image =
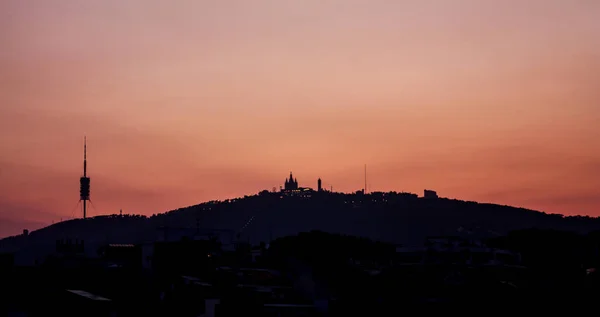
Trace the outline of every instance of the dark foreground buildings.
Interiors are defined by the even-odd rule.
[[[545,271],[524,265],[519,253],[488,246],[484,242],[457,237],[433,237],[425,242],[421,248],[409,248],[373,242],[362,238],[315,232],[275,240],[270,244],[252,246],[239,241],[232,250],[225,248],[215,239],[197,239],[189,237],[176,241],[155,242],[149,245],[111,244],[99,248],[96,257],[84,256],[85,242],[73,240],[58,241],[55,253],[36,267],[15,267],[10,254],[0,254],[3,300],[0,306],[0,315],[17,316],[228,316],[254,315],[259,316],[368,316],[396,315],[417,310],[423,313],[443,312],[452,313],[488,309],[514,311],[532,310],[538,312],[559,308],[569,308],[573,316],[577,315],[574,307],[583,307],[588,303],[582,294],[594,294],[594,271],[572,267]],[[150,256],[143,248],[153,248]],[[151,266],[144,265],[150,259]]]
[[[570,315],[581,315],[577,310],[590,306],[598,294],[597,279],[599,240],[585,240],[555,233],[534,231],[499,238],[492,241],[477,239],[475,228],[461,228],[464,235],[430,237],[419,246],[413,247],[372,241],[363,237],[318,232],[286,234],[264,243],[251,243],[241,230],[203,230],[198,222],[188,228],[162,226],[159,240],[140,243],[105,243],[99,247],[88,241],[68,238],[57,240],[51,253],[21,266],[11,252],[0,253],[0,286],[3,296],[0,302],[0,316],[208,316],[395,316],[408,313],[483,314],[492,311],[538,313],[566,309]],[[314,208],[312,201],[321,201],[320,206],[345,206],[339,214],[364,214],[370,210],[361,206],[370,206],[374,209],[388,206],[417,204],[421,198],[411,194],[361,193],[347,195],[325,191],[319,179],[316,191],[300,186],[291,173],[281,191],[267,192],[252,198],[248,204],[227,203],[222,211],[225,219],[235,211],[250,210],[247,223],[255,224],[254,210],[265,200],[267,206],[283,200],[282,207],[293,208],[301,204]],[[434,209],[445,201],[432,191],[425,191],[421,206]]]

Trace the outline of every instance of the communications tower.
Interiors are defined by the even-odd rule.
[[[83,171],[83,175],[80,179],[80,201],[83,205],[83,218],[86,219],[87,207],[87,203],[90,199],[90,179],[87,175],[87,162],[86,151],[87,153],[86,137],[84,137],[84,154]]]

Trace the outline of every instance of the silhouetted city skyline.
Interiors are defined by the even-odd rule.
[[[402,315],[415,310],[430,315],[488,311],[545,315],[563,308],[573,317],[593,310],[600,287],[600,111],[600,1],[528,0],[483,1],[471,0],[395,1],[304,0],[294,1],[170,1],[157,0],[94,1],[0,0],[0,88],[0,289],[0,316],[152,316],[215,317],[250,315],[322,317]]]
[[[0,67],[5,75],[0,112],[0,223],[14,232],[72,216],[73,195],[79,185],[81,136],[86,135],[94,147],[88,151],[93,181],[93,206],[89,215],[127,211],[148,215],[208,200],[233,198],[281,184],[281,176],[292,170],[305,183],[322,177],[324,188],[348,193],[363,187],[363,164],[368,164],[368,187],[376,191],[392,190],[418,192],[430,187],[449,197],[511,205],[567,215],[600,215],[597,141],[599,116],[596,83],[600,74],[598,2],[549,0],[485,2],[457,0],[451,5],[441,0],[432,5],[416,1],[338,2],[301,1],[294,3],[236,1],[214,5],[194,1],[172,7],[159,0],[128,4],[87,4],[66,0],[60,10],[42,0],[27,4],[17,1],[2,1],[0,11],[7,13]]]

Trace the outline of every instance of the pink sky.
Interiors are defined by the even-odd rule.
[[[77,215],[78,183],[82,168],[82,138],[87,135],[89,143],[89,173],[92,179],[92,215],[123,212],[149,215],[209,200],[240,196],[279,186],[292,169],[302,185],[315,187],[318,177],[338,191],[353,191],[363,187],[363,164],[368,164],[370,190],[422,192],[427,187],[447,197],[520,206],[555,213],[600,216],[600,89],[600,2],[593,0],[456,0],[452,1],[316,0],[239,0],[185,1],[141,0],[35,1],[5,0],[0,5],[0,220],[11,233]]]

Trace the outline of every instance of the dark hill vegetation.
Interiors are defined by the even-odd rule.
[[[0,240],[0,249],[15,249],[25,245],[41,248],[45,246],[52,248],[56,240],[63,237],[83,239],[88,243],[137,243],[154,241],[160,238],[175,239],[179,236],[206,233],[216,229],[221,230],[219,234],[222,239],[229,240],[240,239],[254,244],[271,241],[276,238],[316,230],[333,233],[365,237],[373,240],[399,244],[419,244],[428,236],[461,234],[476,237],[490,237],[504,235],[511,231],[531,228],[560,230],[585,233],[600,229],[600,219],[580,216],[571,217],[512,207],[448,199],[425,199],[413,194],[401,193],[374,193],[368,194],[314,193],[311,198],[282,196],[278,193],[261,192],[260,194],[232,200],[212,201],[151,216],[115,215],[65,221],[30,233],[28,237],[16,236]],[[167,226],[169,230],[159,230]]]

